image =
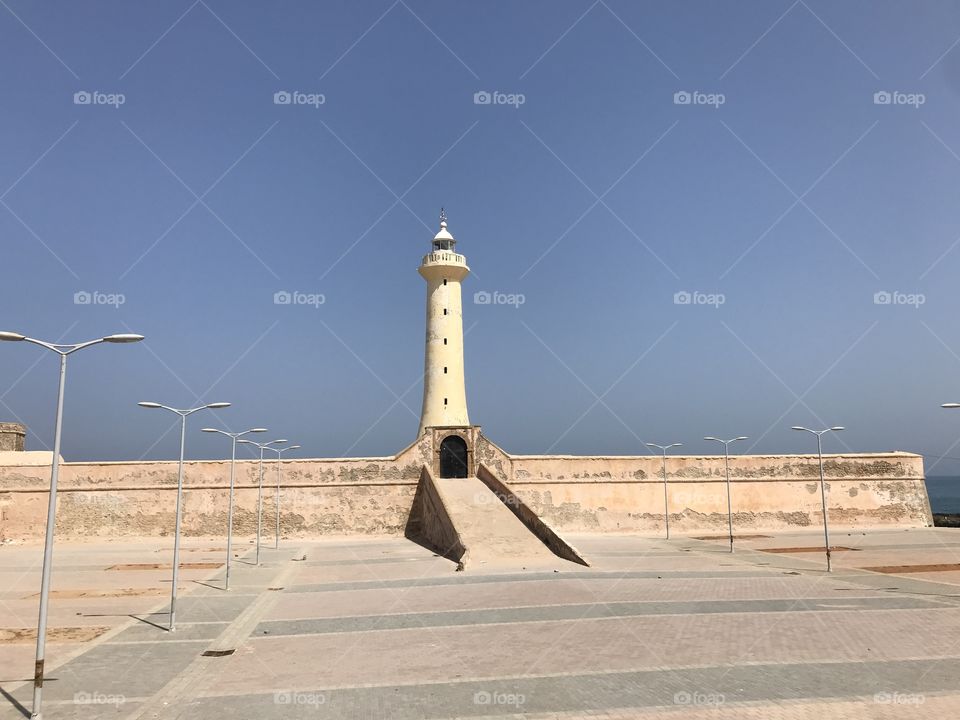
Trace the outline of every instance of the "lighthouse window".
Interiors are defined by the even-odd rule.
[[[442,314],[447,315],[448,313],[448,311],[445,307]]]
[[[448,402],[448,399],[446,398],[444,398],[444,406],[447,406]]]
[[[448,373],[448,368],[445,366],[443,371],[445,375],[446,374]]]
[[[447,279],[444,279],[443,281],[443,285],[446,286],[447,284]]]
[[[447,345],[447,338],[444,338],[443,340],[443,344],[446,345]]]

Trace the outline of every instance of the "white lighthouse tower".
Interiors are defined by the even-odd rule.
[[[456,239],[448,232],[446,214],[441,209],[439,230],[432,242],[432,251],[423,257],[418,273],[427,281],[424,394],[418,435],[422,434],[425,428],[433,426],[469,426],[465,390],[463,351],[463,338],[461,282],[470,272],[465,257],[455,251]]]

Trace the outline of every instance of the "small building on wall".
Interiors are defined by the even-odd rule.
[[[23,452],[25,449],[25,443],[26,427],[20,423],[4,422],[0,424],[0,452]]]

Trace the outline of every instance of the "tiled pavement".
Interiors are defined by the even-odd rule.
[[[592,564],[588,569],[571,564],[559,572],[498,572],[495,567],[455,574],[452,564],[403,539],[285,540],[279,551],[265,550],[260,568],[235,560],[230,593],[221,591],[222,571],[182,570],[177,632],[165,632],[169,569],[105,570],[116,563],[169,562],[169,541],[58,544],[50,627],[97,629],[93,641],[49,643],[44,717],[57,718],[444,718],[452,717],[611,718],[918,718],[955,716],[960,708],[960,570],[898,574],[867,572],[863,567],[960,563],[960,530],[928,529],[837,533],[832,541],[853,550],[834,553],[834,573],[824,573],[823,552],[772,554],[762,549],[819,546],[823,539],[816,530],[739,541],[732,556],[723,541],[612,536],[568,537]],[[28,630],[35,624],[40,547],[0,547],[0,628]],[[19,717],[29,707],[33,644],[0,630],[0,718]],[[184,562],[218,561],[224,557],[217,539],[189,540]],[[234,650],[230,656],[204,657],[205,650]]]

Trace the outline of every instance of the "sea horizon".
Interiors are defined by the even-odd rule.
[[[960,513],[960,476],[931,476],[926,478],[926,484],[932,512],[937,513]]]

